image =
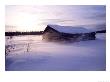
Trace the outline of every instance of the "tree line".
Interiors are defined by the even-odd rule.
[[[39,35],[43,34],[43,31],[33,31],[29,32],[5,32],[5,36],[11,36],[24,35]]]
[[[100,31],[96,31],[96,33],[106,33],[106,30],[102,30]]]
[[[5,32],[5,36],[11,36],[24,35],[42,35],[43,33],[43,31],[33,31],[29,32]],[[106,30],[102,30],[100,31],[96,31],[96,33],[106,33]]]

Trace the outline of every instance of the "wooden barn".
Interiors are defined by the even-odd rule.
[[[73,41],[71,42],[79,41],[94,40],[95,40],[96,36],[95,38],[95,32],[89,31],[88,29],[81,27],[77,27],[67,26],[53,25],[47,25],[47,26],[44,31],[43,34],[43,40],[48,41]]]

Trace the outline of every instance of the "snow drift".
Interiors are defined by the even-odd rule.
[[[84,41],[73,43],[66,43],[66,44],[47,42],[42,41],[42,36],[15,36],[10,40],[7,40],[6,38],[6,45],[10,44],[10,42],[11,40],[11,45],[14,45],[14,49],[6,56],[6,71],[105,71],[106,69],[106,57],[105,34],[97,34],[97,39],[95,40],[88,41]],[[28,52],[27,50],[28,48]]]

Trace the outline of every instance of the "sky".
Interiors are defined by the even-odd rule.
[[[105,26],[106,24],[106,6],[104,5],[6,5],[5,10],[5,31],[43,31],[48,24],[54,24],[68,26],[86,26],[88,25],[93,27],[96,26]]]

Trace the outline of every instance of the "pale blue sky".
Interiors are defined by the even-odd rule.
[[[7,5],[6,8],[6,31],[33,31],[44,30],[47,24],[51,24],[66,25],[70,26],[89,25],[102,25],[106,23],[106,7],[103,5],[72,5],[58,5],[42,6],[30,5],[26,6],[20,5]]]

